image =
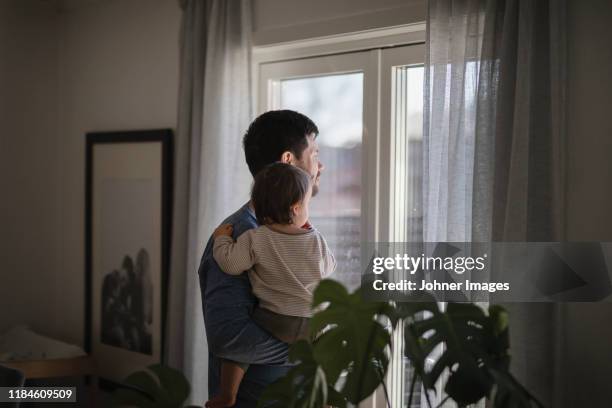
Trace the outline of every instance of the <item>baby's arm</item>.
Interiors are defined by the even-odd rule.
[[[228,274],[233,275],[238,275],[249,269],[254,265],[255,261],[251,248],[252,230],[245,232],[234,242],[231,236],[233,229],[231,225],[226,224],[217,228],[213,234],[214,241],[213,250],[213,257],[223,271]]]
[[[326,241],[323,236],[320,236],[322,244],[322,272],[322,278],[325,278],[330,275],[335,271],[337,264],[334,256],[331,250],[328,246]]]

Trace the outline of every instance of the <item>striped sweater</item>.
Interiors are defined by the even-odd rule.
[[[327,277],[335,270],[336,262],[323,236],[313,227],[300,234],[289,234],[275,231],[264,225],[246,232],[239,236],[235,243],[230,236],[220,236],[215,239],[213,249],[213,257],[224,272],[233,275],[238,275],[248,270],[254,295],[258,298],[260,306],[273,312],[289,316],[310,317],[313,291],[321,279]]]

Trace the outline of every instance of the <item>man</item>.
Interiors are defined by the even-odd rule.
[[[253,295],[247,274],[232,276],[225,274],[213,259],[211,237],[203,254],[198,272],[200,281],[204,318],[209,349],[209,395],[216,395],[219,389],[220,359],[225,358],[233,361],[251,364],[240,386],[235,407],[241,408],[255,407],[262,392],[268,385],[286,374],[291,369],[287,361],[288,346],[259,327],[251,320],[250,315],[257,301]],[[317,127],[310,119],[299,113],[288,110],[266,112],[254,120],[245,134],[243,142],[247,164],[253,176],[269,164],[279,161],[297,166],[308,173],[313,179],[313,196],[317,194],[322,166],[318,159]],[[222,222],[233,225],[234,240],[243,233],[258,226],[252,206],[248,203]]]

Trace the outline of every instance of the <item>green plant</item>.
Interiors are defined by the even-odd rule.
[[[455,401],[459,407],[463,407],[477,402],[484,398],[490,399],[496,408],[517,407],[542,407],[541,403],[526,390],[512,375],[509,371],[510,364],[508,314],[501,306],[491,305],[487,314],[478,306],[468,303],[448,303],[445,311],[441,311],[431,297],[428,303],[399,303],[396,307],[399,319],[404,325],[404,344],[405,354],[413,365],[417,376],[413,377],[409,399],[412,399],[413,389],[418,376],[427,390],[435,390],[435,385],[445,371],[449,374],[444,389],[447,398]],[[441,346],[442,351],[431,368],[426,371],[425,362],[435,348]]]
[[[142,408],[178,408],[183,406],[190,393],[190,384],[183,374],[179,371],[163,365],[150,365],[146,370],[138,371],[133,373],[126,378],[113,393],[113,403],[117,406],[134,406]],[[189,406],[185,408],[200,408],[196,406]]]
[[[443,312],[433,297],[426,293],[419,293],[397,303],[363,301],[360,289],[350,294],[339,282],[324,279],[316,289],[314,295],[314,308],[326,303],[325,308],[314,314],[311,325],[311,335],[319,335],[312,344],[304,341],[296,343],[290,350],[290,359],[297,364],[287,375],[266,389],[258,406],[280,408],[319,408],[328,405],[343,407],[361,402],[380,386],[386,391],[384,380],[388,365],[393,331],[400,325],[404,327],[405,354],[414,367],[416,375],[411,379],[410,401],[418,379],[428,391],[435,391],[435,385],[444,373],[448,373],[445,388],[445,400],[450,399],[462,407],[485,398],[490,400],[495,408],[529,408],[543,406],[509,373],[509,333],[507,312],[501,306],[490,306],[487,314],[476,305],[449,303]],[[426,359],[432,357],[436,348],[443,349],[430,370],[426,366]]]
[[[323,332],[312,345],[303,340],[291,347],[290,359],[295,362],[300,362],[286,376],[265,391],[260,406],[267,406],[288,408],[293,407],[321,407],[328,403],[343,408],[347,402],[355,404],[364,399],[374,391],[382,382],[388,365],[388,349],[390,345],[390,332],[377,317],[391,315],[393,310],[389,304],[364,302],[359,291],[349,294],[340,283],[330,280],[323,280],[314,292],[314,307],[328,303],[326,308],[313,316],[311,323],[311,333]],[[341,373],[346,375],[340,379]]]

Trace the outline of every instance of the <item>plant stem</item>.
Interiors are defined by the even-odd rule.
[[[362,368],[359,377],[357,393],[360,393],[363,386],[365,371],[364,367],[367,365],[369,352],[372,346],[376,332],[376,328],[377,322],[373,319],[377,314],[372,316],[371,329],[366,346],[365,351]],[[356,407],[359,407],[360,400]]]
[[[441,408],[446,401],[450,399],[450,397],[448,394],[439,404],[437,407],[437,408]]]
[[[385,380],[384,379],[384,373],[379,367],[378,371],[380,380],[382,385],[385,396],[385,400],[388,408],[392,408],[390,404],[389,396],[388,391]]]
[[[407,408],[411,408],[412,407],[412,403],[414,392],[416,381],[416,379],[417,377],[415,372],[413,372],[410,388],[408,402]]]

